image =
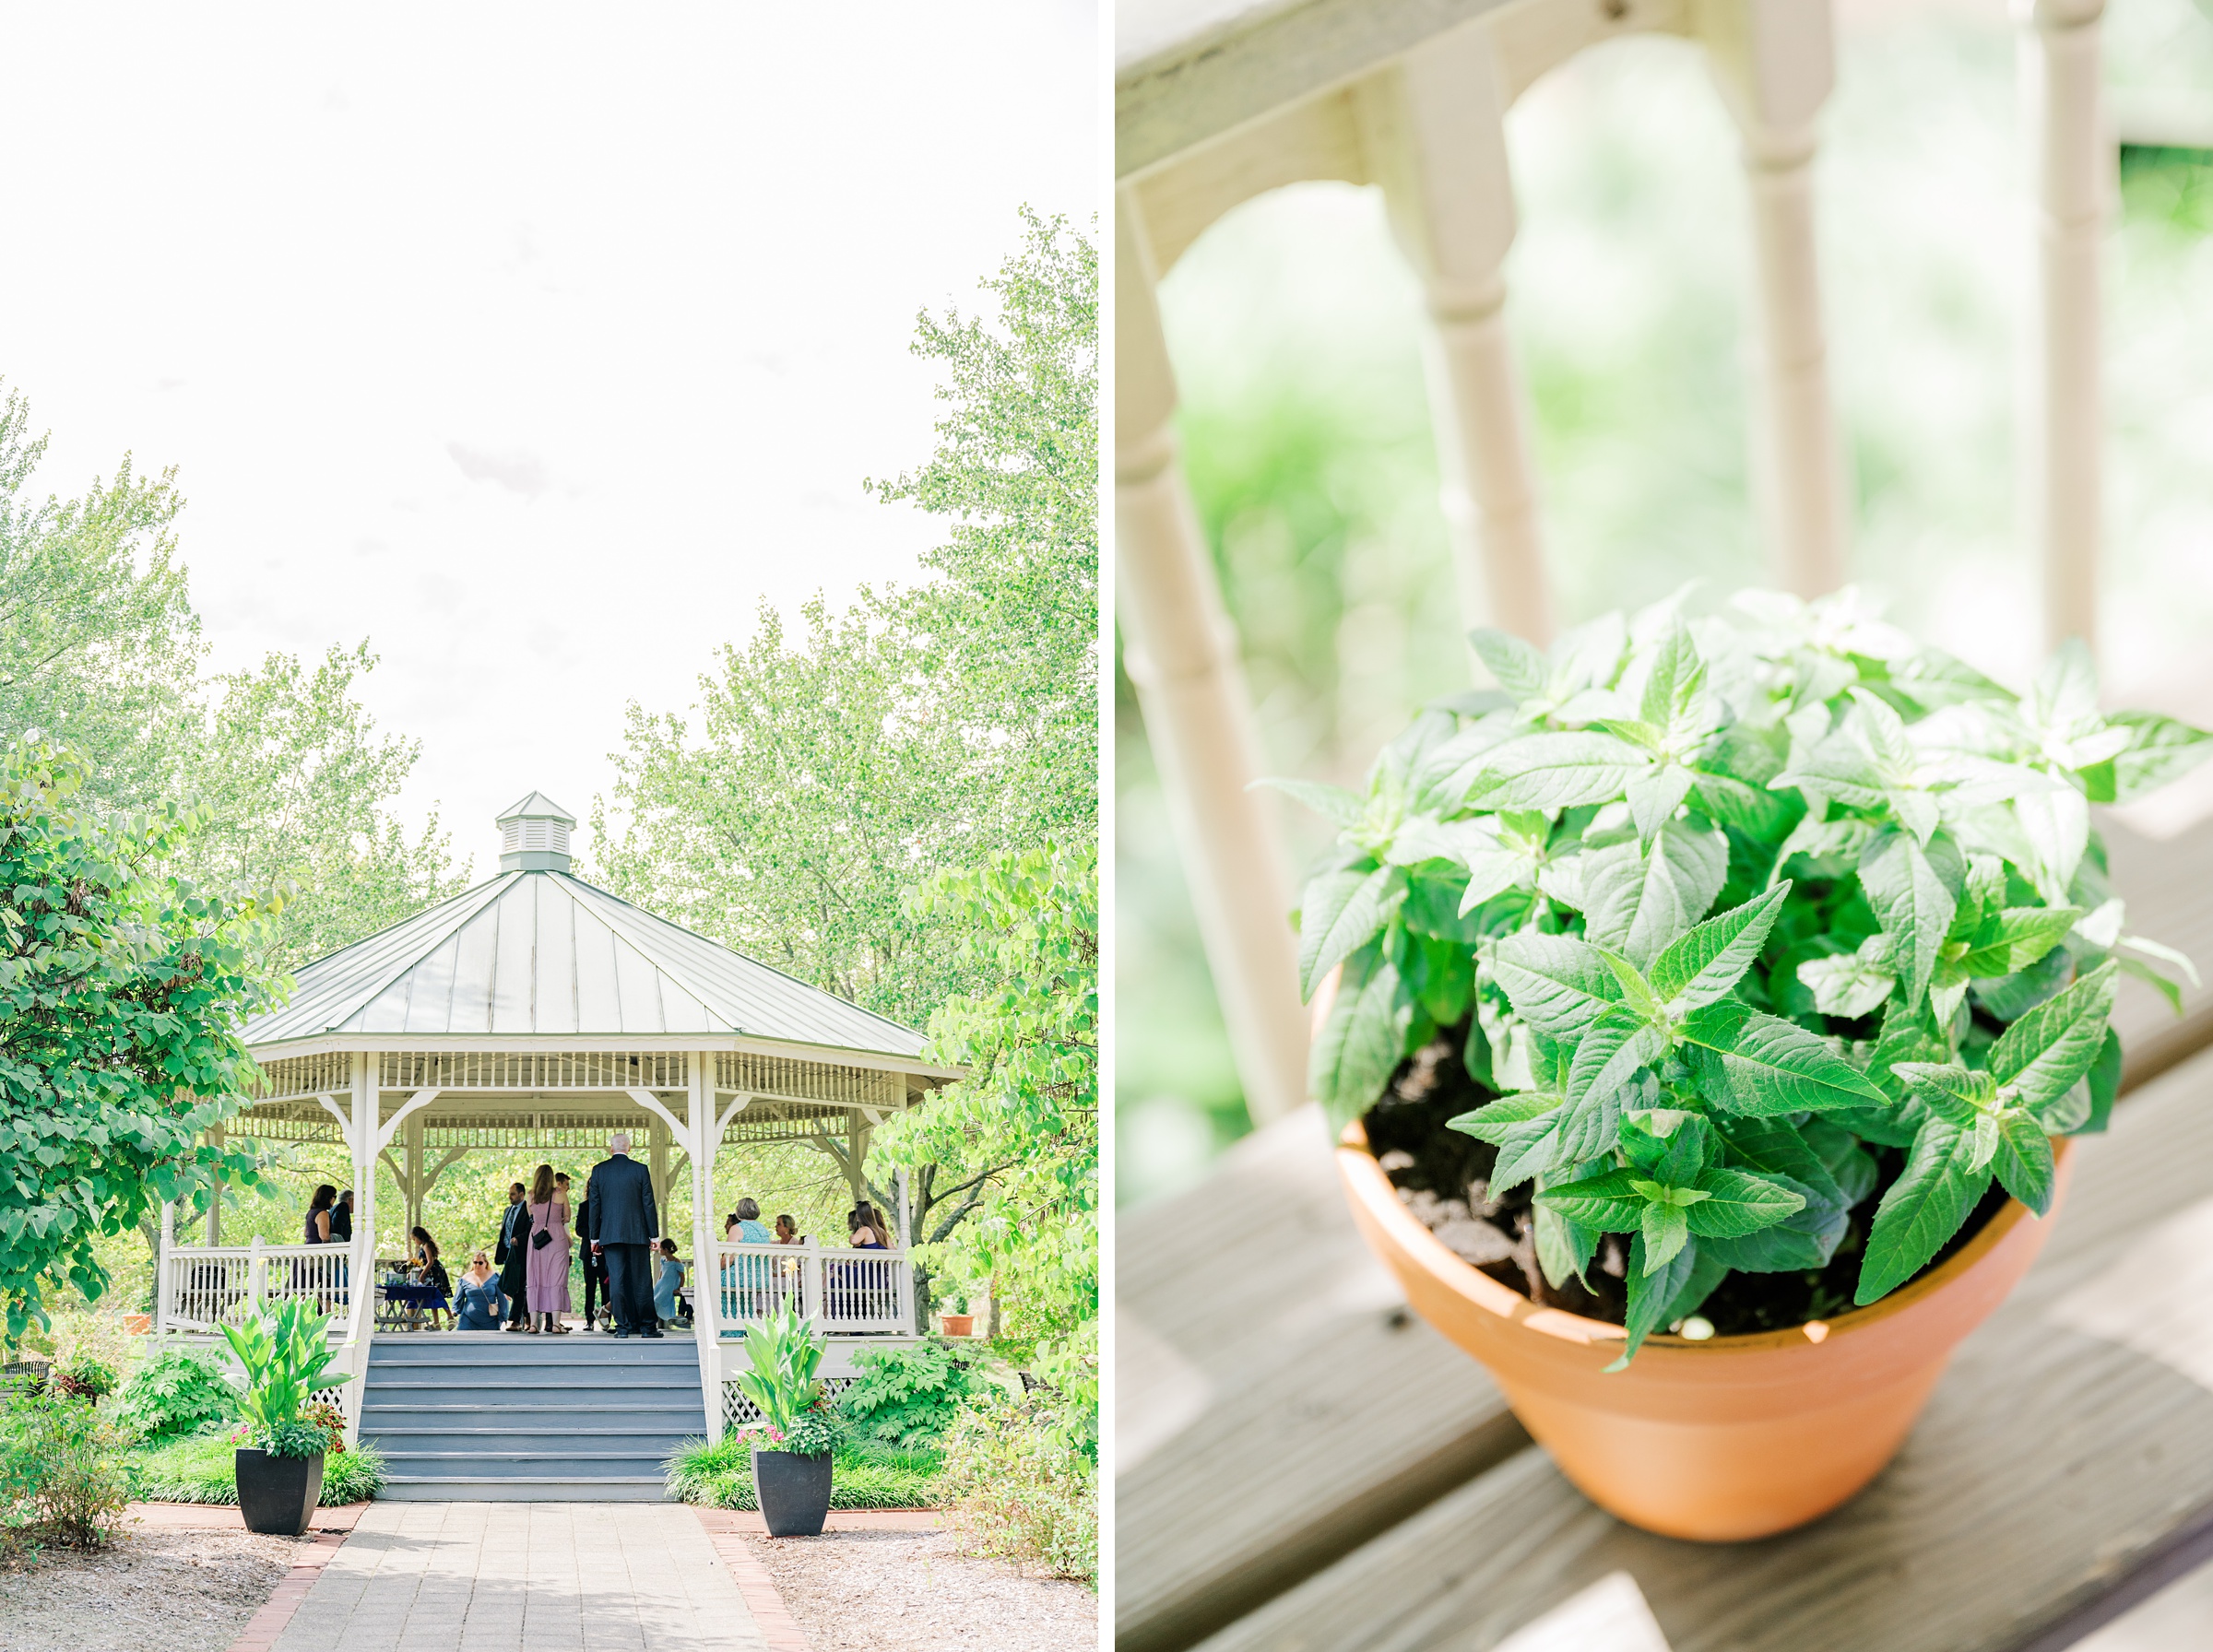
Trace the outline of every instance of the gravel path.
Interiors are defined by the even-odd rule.
[[[238,1529],[160,1528],[130,1527],[106,1551],[89,1554],[53,1549],[19,1569],[0,1571],[0,1648],[6,1652],[225,1652],[291,1565],[298,1544],[293,1539],[253,1535]]]
[[[1096,1596],[1080,1583],[1024,1575],[1003,1563],[963,1556],[958,1531],[833,1530],[815,1538],[747,1540],[771,1573],[788,1610],[809,1636],[814,1652],[881,1652],[887,1646],[907,1652],[1092,1652],[1098,1643]]]

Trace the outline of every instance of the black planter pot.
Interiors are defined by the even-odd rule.
[[[822,1532],[830,1505],[834,1455],[755,1450],[751,1454],[759,1507],[771,1537],[815,1536]]]
[[[318,1505],[325,1470],[325,1457],[320,1454],[311,1457],[278,1457],[257,1449],[240,1447],[235,1452],[235,1475],[242,1514],[247,1529],[256,1533],[295,1537],[302,1534]]]

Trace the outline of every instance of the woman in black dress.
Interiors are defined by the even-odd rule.
[[[416,1264],[420,1268],[421,1282],[436,1291],[442,1301],[428,1310],[433,1316],[433,1327],[437,1325],[436,1315],[450,1315],[451,1280],[440,1258],[439,1246],[424,1227],[417,1226],[409,1230]]]
[[[332,1243],[334,1236],[332,1209],[338,1192],[332,1185],[325,1184],[316,1186],[304,1219],[302,1243],[312,1245]]]

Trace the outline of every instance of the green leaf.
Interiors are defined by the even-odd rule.
[[[1727,1000],[1694,1010],[1683,1022],[1678,1034],[1688,1044],[1710,1053],[1706,1065],[1720,1077],[1720,1094],[1709,1098],[1739,1113],[1765,1115],[1841,1107],[1886,1106],[1888,1099],[1877,1087],[1816,1034],[1785,1021],[1757,1011],[1740,1001]]]
[[[2049,1139],[2040,1122],[2026,1113],[2010,1110],[1997,1117],[1998,1140],[1991,1166],[2007,1192],[2040,1217],[2049,1213],[2056,1168]]]
[[[1340,989],[1309,1057],[1309,1092],[1321,1105],[1334,1133],[1357,1117],[1377,1101],[1402,1056],[1405,1034],[1411,1023],[1413,1005],[1402,998],[1401,980],[1395,967],[1384,960],[1356,985],[1348,978]]]
[[[1757,1174],[1723,1167],[1709,1167],[1699,1173],[1693,1186],[1710,1197],[1688,1207],[1686,1213],[1690,1229],[1698,1237],[1736,1238],[1776,1225],[1805,1207],[1805,1197]]]
[[[1343,787],[1301,779],[1271,777],[1253,782],[1254,789],[1264,787],[1279,791],[1326,817],[1343,830],[1356,827],[1364,822],[1366,808],[1365,800]]]
[[[1458,1115],[1447,1121],[1448,1127],[1496,1145],[1503,1144],[1511,1127],[1543,1115],[1561,1105],[1562,1096],[1545,1092],[1533,1091],[1508,1094],[1486,1105]]]
[[[1888,1000],[1897,982],[1892,971],[1857,952],[1808,960],[1799,964],[1795,973],[1799,982],[1814,993],[1818,1012],[1852,1020],[1871,1013]]]
[[[1694,1240],[1686,1243],[1656,1272],[1645,1266],[1645,1239],[1639,1232],[1631,1243],[1627,1276],[1627,1296],[1626,1321],[1627,1341],[1623,1353],[1605,1369],[1612,1373],[1626,1369],[1646,1339],[1656,1328],[1670,1322],[1666,1316],[1698,1272],[1699,1245]]]
[[[1547,694],[1550,679],[1550,666],[1544,654],[1525,640],[1496,628],[1483,627],[1469,631],[1469,643],[1502,688],[1517,701],[1539,700]]]
[[[1706,691],[1707,667],[1687,630],[1679,624],[1671,628],[1654,654],[1639,702],[1640,720],[1663,731],[1679,754],[1685,743],[1703,734],[1711,725]]]
[[[1700,820],[1686,819],[1663,822],[1648,849],[1629,842],[1585,853],[1586,938],[1594,944],[1615,948],[1640,968],[1648,968],[1663,949],[1692,927],[1704,915],[1721,889],[1728,871],[1726,837]]]
[[[1856,867],[1858,856],[1876,830],[1868,821],[1852,819],[1824,820],[1810,813],[1799,821],[1779,849],[1769,880],[1780,879],[1792,862],[1804,858],[1808,876],[1837,877]]]
[[[2000,1084],[2015,1089],[2025,1104],[2035,1109],[2055,1101],[2089,1073],[2103,1044],[2117,971],[2110,961],[2055,997],[2033,1008],[2008,1027],[1988,1052],[1988,1068]]]
[[[1825,1267],[1832,1256],[1832,1248],[1817,1236],[1781,1223],[1737,1238],[1699,1238],[1700,1256],[1734,1270],[1757,1273],[1804,1272]]]
[[[2183,775],[2213,753],[2213,735],[2160,714],[2146,712],[2121,712],[2107,719],[2109,726],[2127,730],[2131,742],[2113,760],[2114,802],[2126,804]]]
[[[1701,1115],[1679,1109],[1643,1109],[1624,1115],[1618,1147],[1633,1166],[1663,1185],[1689,1186],[1707,1163],[1710,1126]]]
[[[2055,906],[2066,903],[2071,884],[2089,844],[2088,799],[2071,787],[2055,782],[2046,788],[2023,790],[2012,798],[2012,810],[2031,850],[2033,879],[2046,904]]]
[[[1600,952],[1589,943],[1571,938],[1521,932],[1500,940],[1491,954],[1488,969],[1521,1020],[1543,1033],[1560,1038],[1575,1036],[1620,1000],[1620,984]]]
[[[1648,1201],[1634,1188],[1638,1176],[1629,1170],[1616,1169],[1537,1193],[1536,1202],[1592,1229],[1602,1232],[1636,1233]]]
[[[2114,960],[2120,970],[2144,982],[2158,991],[2167,1002],[2172,1013],[2180,1018],[2183,1010],[2183,995],[2179,984],[2141,959],[2124,957]]]
[[[1716,821],[1737,830],[1757,842],[1769,844],[1783,837],[1795,824],[1801,806],[1792,796],[1701,765],[1692,766],[1692,796],[1699,809]]]
[[[2090,1094],[2091,1107],[2088,1119],[2076,1133],[2084,1134],[2101,1133],[2108,1127],[2112,1108],[2117,1094],[2123,1066],[2122,1044],[2117,1032],[2109,1027],[2099,1053],[2085,1081]]]
[[[1817,1131],[1841,1141],[1842,1152],[1853,1148],[1850,1135],[1819,1118],[1809,1119],[1803,1129],[1785,1118],[1734,1115],[1716,1119],[1713,1127],[1731,1154],[1749,1168],[1785,1179],[1803,1190],[1810,1210],[1842,1210],[1853,1202],[1835,1178],[1828,1163],[1810,1139]]]
[[[1663,1202],[1647,1202],[1641,1213],[1639,1230],[1644,1256],[1642,1266],[1647,1273],[1663,1268],[1686,1245],[1691,1234],[1691,1228],[1685,1210],[1675,1205]]]
[[[1870,839],[1860,854],[1860,881],[1891,946],[1890,958],[1900,980],[1909,1011],[1920,1005],[1941,953],[1965,879],[1965,862],[1949,833],[1937,833],[1923,846],[1909,831],[1887,826]]]
[[[1587,1029],[1575,1052],[1567,1092],[1570,1105],[1614,1096],[1626,1087],[1638,1069],[1658,1059],[1666,1048],[1666,1034],[1626,1008],[1615,1007]]]
[[[1976,1115],[1986,1109],[1994,1097],[1996,1083],[1990,1072],[1970,1070],[1957,1065],[1899,1061],[1892,1068],[1933,1112],[1962,1127],[1971,1125]]]
[[[1625,788],[1632,820],[1640,841],[1649,844],[1663,823],[1673,818],[1692,787],[1692,777],[1688,770],[1671,761],[1630,780]]]
[[[1868,1305],[1919,1272],[1955,1234],[1980,1200],[1992,1177],[1989,1169],[1970,1169],[1975,1134],[1934,1115],[1922,1126],[1900,1176],[1885,1194],[1871,1229],[1854,1303]]]
[[[1674,1001],[1687,1010],[1722,999],[1757,960],[1793,886],[1787,879],[1755,899],[1699,924],[1667,946],[1652,964],[1650,974],[1651,988],[1663,1001]]]
[[[1327,973],[1380,931],[1405,900],[1409,884],[1402,869],[1386,867],[1368,871],[1355,869],[1326,872],[1309,881],[1302,903],[1300,967],[1302,1000],[1308,1000]]]
[[[1810,798],[1828,798],[1857,809],[1872,810],[1881,808],[1885,800],[1883,785],[1863,749],[1848,736],[1840,733],[1828,735],[1801,753],[1796,762],[1769,783],[1770,790],[1795,786]]]
[[[1959,960],[1961,967],[1970,978],[1998,978],[2030,966],[2059,944],[2083,914],[2078,907],[2064,906],[2055,908],[2028,907],[2005,909],[1992,915],[1975,933],[1971,950]]]
[[[1539,1203],[1535,1211],[1533,1243],[1537,1259],[1547,1283],[1556,1289],[1564,1285],[1569,1277],[1585,1277],[1600,1236],[1599,1231],[1580,1224]]]
[[[1563,808],[1613,800],[1622,795],[1629,779],[1648,769],[1651,760],[1633,747],[1606,733],[1582,732],[1529,734],[1511,739],[1491,750],[1465,801],[1492,810]]]

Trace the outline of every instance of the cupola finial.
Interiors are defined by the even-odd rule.
[[[575,818],[540,792],[535,791],[494,818],[502,832],[501,871],[548,870],[565,872],[570,871],[569,834]]]

